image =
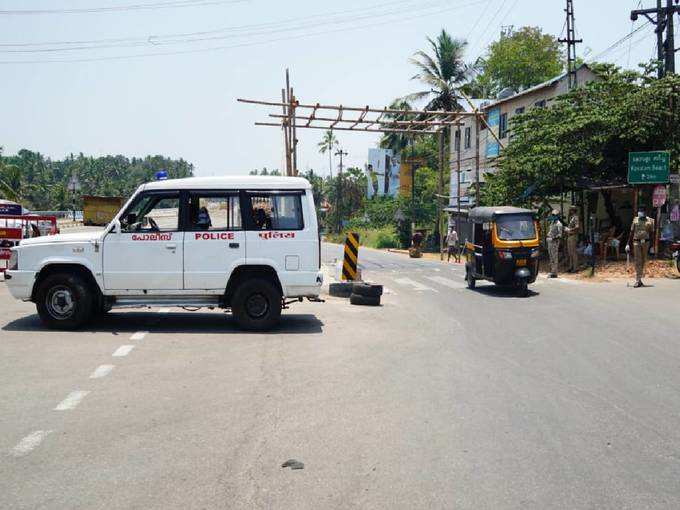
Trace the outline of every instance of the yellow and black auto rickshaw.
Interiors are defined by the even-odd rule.
[[[536,280],[538,269],[539,245],[538,227],[534,211],[526,209],[504,206],[506,207],[477,207],[470,210],[468,217],[471,224],[471,237],[465,244],[466,261],[465,265],[467,286],[471,289],[475,288],[476,280],[481,279],[490,281],[497,285],[514,286],[522,296],[528,295],[528,285]]]

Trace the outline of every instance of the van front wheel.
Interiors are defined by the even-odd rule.
[[[254,278],[243,281],[236,289],[231,300],[232,312],[239,326],[244,330],[263,331],[273,328],[280,320],[282,304],[282,296],[278,289],[271,281],[261,278]]]
[[[40,283],[36,293],[35,300],[38,313],[41,320],[47,327],[54,329],[70,330],[77,329],[91,319],[93,311],[94,296],[87,282],[77,274],[57,273],[48,276]]]

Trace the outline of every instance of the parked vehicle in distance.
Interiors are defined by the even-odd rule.
[[[267,330],[278,322],[283,307],[302,298],[318,299],[323,279],[320,269],[320,240],[311,186],[304,178],[249,176],[233,177],[189,178],[142,184],[105,229],[27,239],[13,249],[6,277],[7,286],[15,298],[35,303],[42,322],[50,328],[69,329],[81,327],[95,314],[108,312],[112,307],[135,306],[217,307],[231,310],[239,325],[244,329]]]
[[[516,287],[519,294],[525,297],[528,293],[528,284],[535,282],[538,273],[539,241],[538,227],[534,211],[526,209],[504,206],[506,207],[476,207],[470,210],[468,217],[472,225],[472,235],[465,247],[466,256],[465,269],[468,288],[475,289],[477,279],[484,279],[499,285]]]
[[[88,225],[105,226],[113,219],[124,203],[124,199],[120,197],[102,196],[86,195],[82,197],[83,199],[83,224]]]

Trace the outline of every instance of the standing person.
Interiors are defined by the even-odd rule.
[[[636,276],[635,288],[643,287],[642,279],[644,272],[650,242],[653,238],[654,232],[654,220],[645,216],[645,207],[641,206],[638,209],[637,216],[632,223],[626,251],[630,252],[631,243],[633,243],[635,264]]]
[[[563,225],[560,219],[558,210],[553,210],[551,215],[549,218],[550,224],[547,236],[548,249],[550,260],[550,272],[548,276],[551,278],[556,278],[558,274],[559,258],[559,246],[561,238],[563,234]]]
[[[568,261],[569,267],[568,272],[572,273],[578,271],[578,256],[577,252],[578,236],[580,232],[580,222],[578,214],[578,208],[573,204],[569,209],[569,218],[567,226],[564,230],[567,232],[567,243]]]
[[[447,262],[449,262],[452,255],[454,256],[454,261],[460,263],[460,256],[458,246],[459,240],[458,235],[453,225],[451,227],[446,239],[448,251],[447,254]]]

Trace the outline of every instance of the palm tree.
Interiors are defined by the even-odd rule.
[[[424,50],[417,51],[410,60],[420,71],[411,78],[420,81],[429,87],[429,90],[417,92],[406,96],[405,100],[420,100],[426,98],[430,99],[425,108],[429,110],[437,110],[454,111],[462,109],[457,90],[470,79],[474,66],[470,66],[463,61],[463,57],[467,43],[464,39],[453,39],[443,28],[436,40],[427,39],[432,49],[432,55],[428,55]]]
[[[0,148],[0,196],[13,201],[19,201],[21,197],[20,194],[21,179],[20,170],[14,165],[7,164],[3,161],[2,154],[2,148]]]
[[[399,155],[404,148],[406,148],[411,140],[406,134],[402,133],[389,132],[384,134],[380,141],[380,147],[386,149],[392,149],[395,155]],[[403,98],[399,99],[396,99],[387,107],[391,110],[413,110],[412,106],[408,101]],[[413,115],[406,114],[390,113],[383,116],[387,121],[384,123],[386,127],[389,127],[390,121],[396,121],[411,120]]]
[[[319,151],[322,154],[328,152],[329,156],[329,171],[332,179],[332,163],[333,149],[338,146],[338,141],[333,133],[330,129],[325,132],[321,142],[318,143]]]

